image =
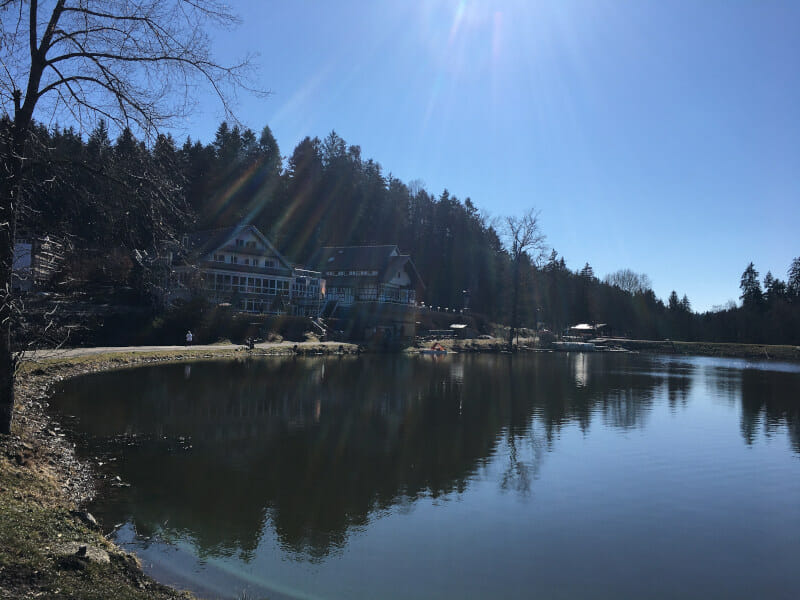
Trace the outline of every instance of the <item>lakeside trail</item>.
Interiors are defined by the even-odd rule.
[[[166,587],[144,575],[136,557],[123,551],[107,540],[93,517],[81,509],[95,492],[96,474],[90,465],[77,459],[74,446],[47,413],[47,403],[53,384],[68,378],[90,373],[147,364],[220,359],[245,360],[261,356],[320,355],[358,354],[362,348],[352,344],[310,341],[306,342],[266,342],[247,350],[244,346],[226,343],[210,345],[85,348],[35,351],[23,354],[16,376],[17,396],[12,435],[0,435],[0,599],[49,598],[192,599],[196,596]],[[800,347],[636,341],[628,340],[625,346],[634,351],[688,355],[725,356],[754,359],[800,360]],[[441,340],[442,345],[457,352],[500,352],[506,349],[505,341],[493,339],[466,341]],[[533,350],[533,340],[520,340],[520,350]],[[418,348],[408,348],[405,352],[417,352]]]
[[[181,354],[212,353],[217,354],[246,350],[243,344],[224,343],[193,345],[128,346],[122,347],[100,347],[36,350],[23,353],[22,361],[40,361],[54,359],[65,359],[106,354],[150,353],[155,354],[162,353]],[[353,344],[346,344],[338,342],[299,342],[284,341],[280,342],[262,342],[254,345],[255,354],[262,353],[271,355],[278,354],[290,354],[295,346],[305,352],[314,351],[329,353],[338,350],[340,346],[351,353],[357,346]]]

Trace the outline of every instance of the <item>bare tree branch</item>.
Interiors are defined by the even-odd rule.
[[[13,355],[11,351],[11,329],[19,317],[11,286],[17,218],[25,207],[27,162],[35,142],[34,119],[45,122],[63,114],[83,131],[94,122],[106,119],[122,129],[128,127],[154,140],[159,130],[190,108],[194,81],[203,84],[218,98],[228,118],[236,121],[231,105],[237,89],[254,91],[247,81],[253,57],[248,55],[235,65],[222,65],[212,57],[207,27],[233,27],[239,19],[219,0],[0,0],[0,106],[6,123],[0,143],[0,433],[10,431],[13,402]],[[140,192],[140,187],[155,202],[171,193],[166,189],[153,189],[150,179],[129,176],[126,182]]]
[[[539,265],[545,257],[546,248],[545,241],[546,237],[541,231],[539,223],[539,212],[532,207],[521,216],[506,216],[503,232],[506,244],[512,260],[512,301],[511,322],[509,332],[509,350],[513,350],[513,341],[519,322],[519,314],[522,262],[526,259],[535,265]]]

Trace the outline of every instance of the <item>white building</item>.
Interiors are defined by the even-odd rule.
[[[184,236],[180,248],[170,253],[171,275],[168,290],[168,299],[199,295],[214,304],[229,303],[240,311],[271,314],[291,314],[316,317],[320,309],[324,283],[319,272],[296,269],[281,255],[255,226],[245,225],[233,227],[195,232]]]

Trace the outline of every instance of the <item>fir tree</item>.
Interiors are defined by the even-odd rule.
[[[740,297],[743,303],[743,307],[750,310],[759,308],[763,302],[763,295],[759,278],[759,274],[755,267],[752,261],[745,270],[742,275],[739,288],[743,291]]]

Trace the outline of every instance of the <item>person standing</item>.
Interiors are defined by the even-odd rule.
[[[186,340],[186,345],[189,346],[192,344],[193,340],[193,335],[191,331],[187,331],[185,338]]]

